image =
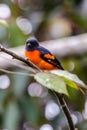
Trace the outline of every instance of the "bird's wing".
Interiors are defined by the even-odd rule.
[[[51,52],[47,49],[43,47],[39,46],[37,49],[39,50],[41,54],[40,55],[41,58],[45,61],[53,65],[59,69],[64,70],[63,67],[62,68],[60,61],[59,63],[59,59],[58,61],[55,56],[51,54]]]
[[[42,59],[49,63],[53,65],[59,69],[60,69],[64,70],[62,66],[61,67],[61,63],[56,59],[56,57],[51,54],[47,53],[48,54],[42,54],[41,57]]]

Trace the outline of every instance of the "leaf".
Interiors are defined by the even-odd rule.
[[[66,86],[65,82],[59,77],[56,75],[48,73],[43,73],[45,72],[41,73],[38,73],[34,76],[35,80],[44,86],[59,93],[65,94],[65,95],[69,96]]]
[[[76,75],[64,70],[54,70],[50,71],[52,74],[55,74],[63,79],[66,83],[68,85],[71,87],[76,88],[74,89],[78,89],[78,85],[79,86],[83,88],[87,89],[87,88],[83,81],[80,80],[77,76],[78,75]]]

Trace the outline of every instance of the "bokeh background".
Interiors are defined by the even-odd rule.
[[[82,34],[87,32],[87,0],[0,0],[0,43],[7,48],[18,47],[25,44],[26,39],[33,35],[37,38],[40,42],[43,41],[67,37]],[[47,89],[43,87],[39,84],[34,81],[34,79],[28,76],[23,76],[7,74],[0,72],[0,130],[68,130],[67,123],[66,119],[57,101],[55,96],[52,95]],[[87,104],[86,95],[82,95],[81,92],[73,90],[71,93],[72,96],[71,99],[65,97],[73,119],[75,126],[80,130],[87,130]],[[65,69],[73,73],[76,73],[87,85],[87,53],[83,54],[74,56],[60,57],[60,59]],[[23,72],[25,73],[26,71],[18,67],[13,65],[14,66],[5,68],[14,71]],[[52,46],[54,45],[49,45]],[[6,61],[7,63],[7,58]]]

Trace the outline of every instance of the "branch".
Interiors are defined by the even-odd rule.
[[[37,71],[36,72],[40,71],[38,72],[42,71],[35,65],[31,62],[26,59],[25,59],[22,57],[16,54],[9,50],[5,48],[1,45],[0,46],[0,51],[1,51],[12,56],[14,58],[19,60],[23,62]]]
[[[63,95],[58,93],[54,92],[55,95],[59,101],[60,104],[64,113],[69,125],[69,129],[71,130],[75,130],[74,124],[73,123],[72,118],[70,114],[70,112],[64,98]]]

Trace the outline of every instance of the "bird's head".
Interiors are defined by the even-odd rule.
[[[39,45],[37,39],[36,39],[32,37],[30,38],[26,41],[26,50],[30,51],[36,49]]]

